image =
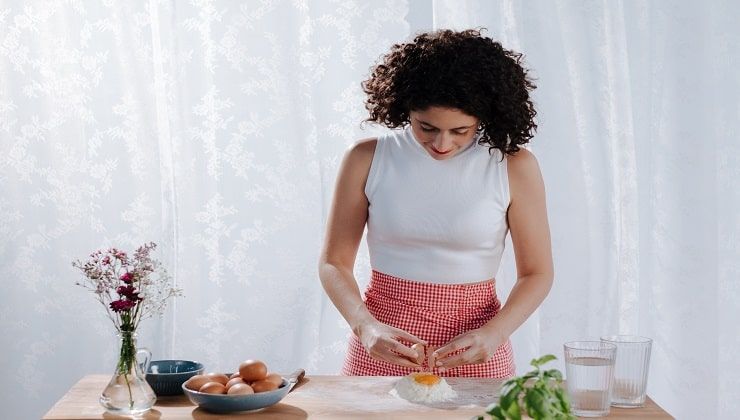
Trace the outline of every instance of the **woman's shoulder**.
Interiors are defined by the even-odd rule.
[[[538,165],[537,160],[534,154],[529,150],[521,147],[518,151],[513,154],[506,154],[505,158],[510,171],[512,170],[519,171],[530,171],[533,169],[538,169]]]
[[[357,141],[350,147],[350,151],[354,151],[354,153],[365,154],[372,154],[376,147],[378,141],[378,137],[371,137],[363,139]]]
[[[506,154],[507,169],[509,181],[513,191],[519,190],[524,192],[529,191],[533,188],[538,188],[542,183],[542,178],[538,162],[534,154],[529,150],[522,148],[514,154]]]
[[[358,175],[366,176],[372,163],[376,148],[378,138],[374,137],[360,140],[354,143],[346,152],[344,158],[344,165],[347,170]]]
[[[347,152],[347,159],[351,160],[357,163],[365,161],[369,163],[372,159],[375,152],[378,141],[378,137],[372,137],[359,140],[352,145]]]

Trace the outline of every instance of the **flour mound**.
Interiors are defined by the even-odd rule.
[[[399,397],[412,402],[423,403],[434,403],[449,400],[454,398],[458,395],[445,380],[445,379],[429,373],[420,373],[416,372],[403,377],[397,382],[391,393]]]

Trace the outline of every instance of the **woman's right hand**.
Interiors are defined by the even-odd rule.
[[[402,330],[383,323],[373,319],[362,323],[354,329],[360,341],[370,356],[375,359],[385,361],[389,363],[415,369],[423,367],[416,361],[421,359],[419,354],[414,350],[398,341],[401,340],[425,346],[426,342]]]

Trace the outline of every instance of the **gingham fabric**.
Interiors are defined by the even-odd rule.
[[[445,344],[460,333],[481,327],[498,313],[501,305],[496,295],[494,281],[469,284],[435,284],[406,280],[373,271],[370,283],[365,293],[365,304],[377,320],[408,332],[432,345],[438,347]],[[404,376],[414,371],[412,369],[373,359],[367,352],[357,337],[353,335],[350,340],[347,354],[342,371],[342,375],[377,376]],[[506,340],[497,350],[490,360],[482,364],[466,365],[440,372],[435,368],[430,370],[440,376],[449,377],[479,377],[508,378],[514,375],[515,369],[510,341]]]

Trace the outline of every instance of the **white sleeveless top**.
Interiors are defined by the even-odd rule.
[[[496,275],[501,259],[508,230],[506,215],[510,200],[506,158],[501,162],[501,152],[495,148],[489,155],[489,148],[477,144],[478,136],[470,146],[446,160],[435,160],[414,137],[411,127],[407,127],[379,137],[366,184],[365,191],[369,204],[367,239],[372,269],[393,276],[421,282],[447,284],[473,283],[490,279]]]

